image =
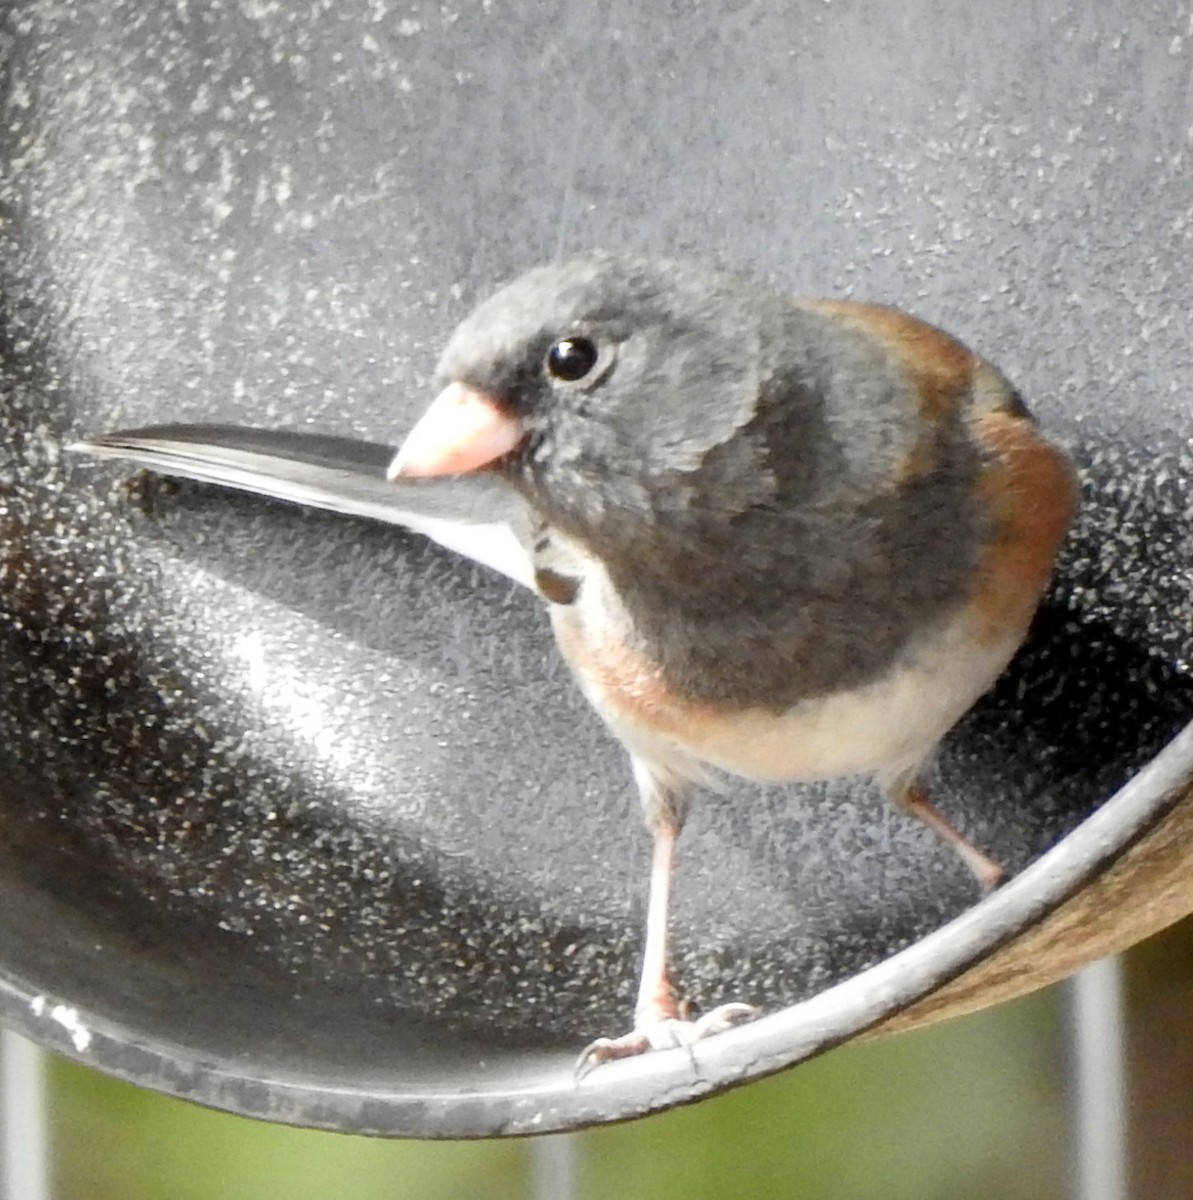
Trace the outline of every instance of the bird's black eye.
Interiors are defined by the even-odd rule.
[[[547,371],[557,379],[567,382],[576,382],[585,378],[596,367],[599,357],[598,348],[591,339],[581,336],[563,338],[552,344],[547,353],[545,363]]]

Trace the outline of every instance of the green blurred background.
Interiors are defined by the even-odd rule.
[[[1063,987],[935,1028],[837,1050],[774,1078],[696,1105],[632,1123],[575,1134],[579,1200],[716,1200],[739,1196],[763,1200],[1053,1200],[1072,1195],[1071,1140],[1066,1095],[1068,1045]],[[113,1082],[72,1063],[54,1060],[50,1072],[56,1197],[60,1200],[390,1200],[442,1200],[481,1196],[489,1200],[527,1200],[534,1195],[532,1142],[441,1143],[382,1141],[270,1126],[202,1109]],[[1189,1200],[1193,1195],[1193,1156],[1187,1148],[1193,1128],[1193,923],[1187,922],[1127,955],[1132,1093],[1132,1194],[1143,1200]]]

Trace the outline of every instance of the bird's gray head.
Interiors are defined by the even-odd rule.
[[[685,262],[598,252],[531,271],[494,294],[461,323],[441,356],[439,396],[408,436],[390,474],[412,476],[487,470],[505,475],[550,522],[586,543],[629,588],[658,583],[661,592],[700,591],[711,570],[763,603],[765,595],[841,560],[866,556],[879,512],[919,436],[917,392],[880,344],[816,309],[727,274]]]
[[[519,424],[523,435],[516,449],[501,460],[499,467],[555,518],[586,534],[618,527],[624,537],[637,520],[676,512],[692,501],[698,476],[755,416],[764,357],[760,351],[768,309],[777,300],[732,276],[687,263],[597,253],[530,271],[491,297],[460,324],[441,357],[438,374],[443,385],[458,384],[490,397]],[[741,496],[720,496],[722,513],[753,503],[764,480],[765,464],[754,460],[748,444],[739,444]]]

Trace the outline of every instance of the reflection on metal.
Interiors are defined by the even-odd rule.
[[[48,1200],[48,1131],[44,1054],[34,1043],[9,1030],[0,1032],[0,1119],[3,1131],[2,1143],[3,1161],[0,1165],[0,1200]]]
[[[1119,958],[1102,959],[1081,971],[1071,982],[1071,1014],[1074,1055],[1074,1099],[1077,1164],[1075,1200],[1127,1200],[1127,1092],[1122,967]]]

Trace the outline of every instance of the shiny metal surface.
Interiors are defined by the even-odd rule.
[[[1176,11],[1129,4],[955,7],[931,4],[633,6],[211,3],[203,7],[31,0],[3,17],[0,479],[0,1012],[34,1039],[146,1085],[255,1116],[367,1132],[457,1137],[544,1131],[633,1115],[771,1071],[875,1024],[934,1019],[1040,983],[1193,909],[1186,859],[1193,753],[1188,735],[1114,803],[1100,807],[1193,718],[1193,454],[1189,359],[1188,32]],[[630,1006],[647,851],[621,755],[569,683],[534,599],[508,580],[386,525],[191,483],[166,483],[63,450],[81,436],[169,421],[216,421],[395,443],[422,407],[437,346],[478,295],[532,262],[598,243],[700,254],[806,292],[891,301],[950,328],[1004,367],[1083,464],[1085,505],[1034,637],[1009,674],[948,742],[935,786],[943,808],[1021,876],[975,909],[968,879],[922,829],[887,812],[863,783],[705,796],[686,830],[677,888],[676,959],[682,983],[702,1007],[739,997],[774,1014],[697,1049],[604,1068],[575,1088],[570,1062],[588,1036],[620,1026]]]

